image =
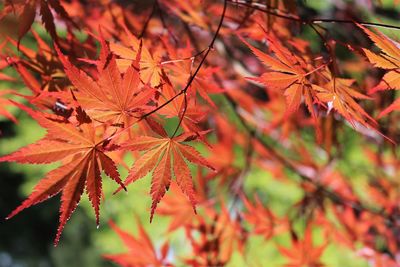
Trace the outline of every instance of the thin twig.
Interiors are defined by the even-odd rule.
[[[209,45],[204,55],[195,71],[191,76],[188,81],[184,89],[183,88],[179,94],[179,95],[184,94],[186,98],[186,93],[188,89],[194,80],[204,63],[210,51],[214,49],[214,44],[219,34],[220,30],[222,27],[223,21],[225,17],[227,6],[227,1],[229,0],[224,0],[224,4],[223,11],[221,15],[219,23],[212,40]],[[185,115],[187,109],[186,105],[187,105],[187,101],[186,104],[180,118],[179,122],[174,132],[173,137],[176,133],[182,122],[183,118]]]
[[[156,9],[158,6],[157,2],[159,1],[155,0],[153,5],[152,10],[150,14],[146,20],[143,26],[142,30],[138,36],[139,39],[143,38],[145,34],[148,27],[150,21],[154,14]]]
[[[217,29],[213,37],[213,38],[208,47],[205,51],[205,53],[196,69],[194,73],[190,77],[186,85],[182,90],[162,104],[158,106],[154,109],[142,115],[139,119],[117,133],[109,137],[108,140],[113,139],[118,136],[119,136],[133,125],[149,116],[160,110],[169,104],[182,94],[185,94],[203,65],[210,51],[214,49],[214,44],[218,36],[224,20],[227,7],[227,1],[229,0],[224,0],[224,5],[223,10],[219,24]],[[182,121],[181,118],[177,128],[179,128]],[[182,119],[185,114],[183,113],[184,114],[181,115]],[[204,53],[202,50],[199,54]],[[176,128],[175,133],[178,132]]]
[[[260,3],[254,3],[244,2],[237,0],[226,0],[231,4],[240,5],[260,11],[280,18],[297,22],[305,25],[325,23],[334,23],[349,24],[353,24],[357,23],[365,26],[382,27],[384,28],[400,30],[400,26],[398,26],[387,24],[364,21],[347,20],[341,19],[321,18],[311,19],[309,20],[300,18],[296,15],[291,14],[287,13],[276,13],[283,11],[276,9],[271,9],[267,6]]]

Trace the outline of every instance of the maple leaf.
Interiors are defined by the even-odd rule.
[[[226,206],[222,203],[221,211],[218,215],[218,219],[215,223],[215,232],[218,237],[221,249],[219,254],[220,258],[223,262],[228,262],[234,252],[235,244],[238,250],[243,253],[244,246],[247,236],[240,222],[240,217],[232,217],[229,213],[229,211]]]
[[[276,216],[271,210],[266,207],[264,207],[257,195],[256,197],[254,206],[246,197],[242,197],[243,202],[247,210],[243,215],[245,220],[254,226],[254,230],[253,231],[255,235],[264,235],[265,239],[269,239],[280,233],[285,232],[288,228],[288,223],[286,220],[278,218]]]
[[[27,88],[31,91],[32,95],[20,95],[40,109],[53,109],[60,101],[67,104],[70,102],[71,94],[66,92],[66,90],[70,85],[63,70],[63,67],[55,51],[32,29],[32,33],[35,38],[38,45],[37,51],[31,49],[21,44],[19,46],[19,54],[23,54],[24,58],[19,58],[18,54],[7,57],[8,64],[14,67],[24,82]],[[8,42],[17,47],[18,45],[17,41],[9,39]],[[73,50],[68,53],[77,55]]]
[[[57,245],[63,229],[66,223],[76,208],[85,188],[95,212],[97,226],[99,223],[99,209],[102,192],[102,186],[101,171],[103,171],[111,178],[122,186],[123,185],[115,164],[112,159],[107,156],[106,152],[112,149],[106,142],[107,138],[103,138],[96,135],[96,129],[90,118],[81,110],[75,117],[81,125],[76,126],[64,120],[56,120],[47,118],[41,113],[32,110],[20,104],[14,103],[20,108],[25,111],[38,122],[41,126],[47,130],[46,136],[35,143],[22,148],[15,152],[0,158],[0,162],[6,161],[10,162],[44,164],[61,161],[63,165],[51,171],[37,184],[28,198],[7,217],[8,219],[14,216],[23,210],[29,207],[44,201],[62,191],[61,200],[59,224],[54,244]]]
[[[19,51],[26,56],[27,60],[23,60],[19,58],[15,57],[8,57],[7,60],[8,64],[14,67],[21,77],[25,84],[35,95],[39,95],[42,91],[42,88],[45,88],[45,85],[40,82],[28,69],[32,69],[37,72],[43,75],[44,74],[41,70],[38,63],[35,59],[37,54],[36,52],[22,45],[19,45]],[[16,46],[19,44],[15,41],[10,39],[10,43]]]
[[[157,209],[157,214],[171,217],[171,222],[168,228],[168,232],[172,232],[181,227],[191,223],[195,216],[193,212],[193,207],[191,203],[187,199],[187,198],[181,191],[175,183],[171,183],[171,188],[170,186],[171,193],[164,197],[162,202]]]
[[[54,17],[52,13],[52,10],[62,18],[66,22],[70,25],[72,25],[76,28],[78,28],[76,24],[74,23],[58,0],[28,0],[24,1],[6,1],[6,6],[3,11],[4,12],[3,16],[9,13],[15,12],[19,15],[18,40],[18,44],[24,35],[28,32],[32,25],[34,21],[36,16],[36,11],[39,7],[39,11],[42,18],[42,22],[46,29],[53,39],[53,40],[57,41],[58,37],[56,31],[56,27],[54,21]]]
[[[44,41],[40,39],[38,35],[33,30],[32,32],[38,42],[39,46],[37,53],[22,45],[19,46],[19,51],[26,55],[26,58],[22,59],[9,57],[7,59],[19,74],[25,84],[32,94],[26,95],[19,95],[27,99],[32,104],[41,109],[52,109],[55,107],[57,100],[63,99],[63,102],[69,102],[70,94],[63,91],[67,88],[68,82],[62,70],[62,66],[56,56],[56,53],[50,49]],[[18,46],[15,40],[9,40],[13,45]]]
[[[345,236],[341,239],[352,247],[354,247],[353,241],[358,240],[362,240],[368,238],[368,233],[373,224],[379,225],[383,226],[382,218],[372,214],[368,214],[367,212],[362,212],[360,213],[356,211],[351,207],[334,207],[333,211],[335,215],[340,222],[343,227],[344,232]]]
[[[362,26],[363,25],[357,25],[364,30],[364,31],[374,43],[382,51],[378,54],[374,53],[367,49],[363,48],[363,50],[368,59],[375,67],[382,68],[388,70],[388,71],[382,78],[381,82],[376,86],[370,90],[370,94],[371,93],[381,90],[395,89],[400,90],[400,44],[391,39],[385,35],[379,32],[377,34]],[[380,113],[377,117],[381,117],[395,110],[400,110],[400,99],[397,99],[389,106]]]
[[[160,85],[162,80],[162,69],[160,64],[161,60],[161,53],[158,49],[151,54],[147,47],[132,34],[126,28],[125,31],[128,37],[129,47],[124,46],[116,43],[111,43],[110,46],[111,51],[120,57],[117,61],[117,65],[121,72],[125,72],[130,65],[132,65],[132,62],[138,58],[140,58],[139,62],[140,70],[140,76],[142,80],[145,84],[150,84],[150,86],[155,87]]]
[[[312,87],[316,93],[318,99],[328,105],[328,113],[332,108],[338,112],[347,120],[355,127],[355,122],[359,122],[366,127],[373,128],[376,122],[354,99],[372,99],[365,95],[358,92],[350,86],[356,81],[352,79],[337,78],[333,76],[328,72],[321,72],[326,75],[328,82],[320,86],[320,85],[313,84]]]
[[[291,248],[286,248],[278,245],[278,248],[282,255],[286,256],[290,262],[284,266],[291,267],[323,267],[324,265],[319,260],[326,246],[326,243],[319,246],[314,246],[312,239],[312,228],[310,224],[306,228],[303,239],[300,240],[293,236],[292,235]]]
[[[26,1],[21,14],[20,17],[21,19],[19,23],[18,34],[18,43],[19,43],[23,36],[28,32],[30,28],[33,23],[36,16],[36,6],[38,1]]]
[[[129,172],[128,176],[124,182],[125,186],[141,178],[154,169],[152,176],[151,188],[150,192],[152,197],[152,201],[150,221],[152,220],[157,205],[169,188],[173,174],[177,183],[183,192],[189,199],[194,210],[196,203],[195,193],[190,170],[185,160],[198,165],[204,166],[214,171],[214,168],[200,154],[196,149],[183,143],[196,139],[198,135],[194,133],[186,133],[179,136],[170,138],[165,131],[161,127],[161,138],[148,136],[143,136],[132,139],[121,146],[121,149],[135,151],[147,151],[136,160]],[[171,160],[174,163],[171,165]]]
[[[108,46],[101,37],[102,48],[99,62],[97,62],[98,74],[98,79],[95,81],[88,75],[71,64],[67,57],[62,54],[60,50],[56,47],[61,61],[63,63],[65,71],[69,79],[78,91],[76,95],[79,103],[87,110],[89,115],[94,119],[101,122],[111,122],[114,124],[120,124],[129,125],[129,119],[135,116],[140,117],[140,114],[149,109],[146,105],[154,95],[155,90],[149,86],[142,87],[137,69],[137,62],[133,61],[131,66],[128,67],[122,78],[119,72],[115,56],[110,53]]]
[[[207,27],[208,23],[204,14],[204,9],[208,10],[204,2],[200,0],[196,0],[184,2],[180,1],[173,0],[171,1],[162,1],[162,4],[169,8],[172,12],[176,14],[180,19],[186,23],[195,25],[199,27],[204,29],[208,29]]]
[[[280,90],[284,90],[284,94],[286,98],[287,109],[286,113],[291,114],[297,111],[302,101],[302,96],[304,96],[305,102],[310,113],[315,118],[317,117],[313,108],[313,94],[310,82],[307,77],[317,70],[325,66],[325,64],[311,71],[307,71],[307,65],[302,58],[297,56],[281,45],[275,37],[271,36],[266,36],[270,48],[274,53],[275,57],[268,55],[251,45],[242,38],[243,42],[252,50],[252,52],[270,69],[257,78],[247,78],[261,83],[272,89]]]
[[[159,267],[169,266],[173,266],[167,262],[166,259],[168,255],[169,246],[168,242],[165,242],[160,251],[162,253],[157,253],[148,235],[138,219],[137,222],[139,232],[137,238],[125,231],[119,228],[116,224],[111,221],[109,223],[112,228],[118,235],[128,250],[129,251],[125,253],[115,254],[109,254],[103,255],[103,257],[116,263],[121,266],[128,267],[161,266]]]
[[[247,236],[244,229],[242,228],[239,217],[233,217],[229,212],[224,203],[222,203],[221,210],[217,212],[213,209],[206,209],[206,215],[203,217],[197,215],[198,222],[186,226],[186,235],[190,242],[193,248],[194,256],[185,260],[185,263],[192,266],[224,266],[231,258],[234,252],[234,248],[237,247],[239,251],[243,253],[244,244],[246,240]],[[206,218],[210,218],[212,220],[206,220]]]

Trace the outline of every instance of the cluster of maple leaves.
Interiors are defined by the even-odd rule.
[[[182,257],[185,264],[193,266],[222,266],[229,262],[235,250],[245,255],[247,241],[255,236],[263,236],[267,242],[279,236],[288,236],[290,247],[278,244],[277,249],[287,260],[287,266],[324,266],[321,258],[327,246],[334,244],[356,251],[374,266],[399,266],[399,182],[395,179],[400,172],[396,151],[400,130],[397,122],[400,99],[395,100],[392,89],[400,89],[400,44],[362,21],[303,19],[298,16],[296,1],[197,1],[160,0],[131,4],[120,1],[8,0],[3,3],[0,19],[17,18],[18,34],[5,38],[1,46],[0,69],[14,68],[20,78],[0,72],[0,81],[23,82],[29,94],[10,89],[0,91],[0,114],[14,121],[15,117],[5,107],[12,105],[30,115],[47,133],[42,139],[0,158],[2,162],[44,164],[62,162],[42,178],[25,201],[10,214],[8,219],[27,208],[61,193],[60,220],[54,244],[59,242],[62,231],[86,191],[99,224],[103,173],[116,182],[115,195],[106,197],[118,198],[118,192],[135,186],[134,182],[151,174],[151,194],[150,222],[155,214],[172,218],[168,232],[184,229],[193,254]],[[168,242],[156,250],[140,222],[138,238],[111,224],[130,251],[104,257],[123,266],[172,266]],[[256,195],[244,187],[253,169],[268,173],[284,187],[286,183],[296,184],[303,195],[284,217],[268,205],[266,193],[262,190]],[[363,146],[363,156],[375,173],[360,172],[367,180],[363,196],[342,167],[346,151],[342,140],[350,130]],[[348,34],[356,34],[363,40],[358,43],[338,41],[320,23],[352,26]],[[308,30],[321,46],[312,50],[310,41],[300,34],[301,30]],[[35,31],[40,21],[52,39],[50,43]],[[350,61],[335,54],[339,46],[353,56]],[[314,229],[321,230],[323,241],[317,246],[313,240]],[[36,48],[24,46],[27,32],[35,39]],[[128,152],[134,155],[134,163],[128,167],[124,160]],[[130,169],[127,177],[120,177],[118,166]],[[315,133],[309,142],[304,136],[311,130]],[[297,230],[298,221],[306,221],[302,231]],[[362,80],[352,74],[359,72]]]

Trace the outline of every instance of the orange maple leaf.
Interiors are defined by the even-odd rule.
[[[337,78],[332,76],[329,71],[320,72],[325,75],[328,81],[327,83],[320,85],[313,84],[312,87],[316,94],[318,98],[321,102],[327,103],[328,107],[328,113],[332,108],[339,113],[348,121],[355,127],[355,122],[358,122],[366,127],[370,128],[374,128],[374,125],[376,125],[376,121],[354,100],[357,99],[372,99],[350,87],[356,81],[352,79]]]
[[[141,79],[145,84],[149,84],[153,87],[159,86],[162,81],[162,69],[160,64],[161,60],[161,52],[158,50],[151,53],[134,35],[129,32],[126,28],[125,31],[128,37],[129,47],[124,46],[116,43],[111,43],[110,46],[111,51],[120,57],[117,61],[117,65],[121,72],[125,72],[130,65],[132,65],[132,62],[138,58],[139,58],[140,74]]]
[[[35,143],[22,148],[15,152],[0,158],[0,162],[6,161],[10,162],[44,164],[60,161],[63,163],[60,167],[49,172],[35,187],[33,191],[28,198],[7,217],[7,220],[25,209],[36,204],[44,201],[62,191],[59,224],[54,244],[57,245],[63,229],[66,223],[76,208],[85,188],[95,212],[97,226],[99,223],[99,209],[102,192],[102,186],[101,171],[103,171],[111,178],[122,186],[123,185],[115,164],[111,158],[106,155],[106,152],[112,150],[112,147],[108,146],[107,138],[96,135],[96,129],[90,118],[81,110],[76,117],[80,124],[79,126],[75,126],[67,121],[63,120],[48,119],[41,113],[32,110],[19,104],[15,103],[19,108],[24,110],[34,118],[41,126],[47,130],[47,135]]]
[[[270,48],[274,53],[274,57],[270,56],[251,45],[242,39],[252,51],[269,69],[269,70],[257,78],[247,78],[259,82],[267,86],[267,88],[285,90],[284,94],[286,98],[287,108],[287,114],[291,114],[298,110],[302,100],[302,96],[304,96],[305,102],[310,113],[316,119],[316,115],[313,106],[313,93],[311,85],[309,81],[308,76],[321,68],[325,68],[326,64],[324,64],[317,68],[311,71],[307,70],[308,66],[303,59],[299,57],[278,43],[278,40],[272,36],[266,36]]]
[[[110,225],[118,235],[128,250],[129,251],[125,253],[115,254],[109,254],[103,255],[103,257],[116,263],[121,266],[128,267],[158,266],[160,267],[169,266],[173,266],[167,262],[166,259],[168,255],[169,246],[168,242],[164,243],[159,254],[158,254],[144,228],[138,220],[139,235],[137,238],[133,236],[129,233],[121,229],[114,223],[110,221]]]
[[[400,44],[391,39],[385,35],[379,32],[377,34],[362,26],[363,25],[357,25],[364,30],[364,31],[374,43],[382,51],[378,54],[374,53],[367,49],[363,48],[364,51],[368,59],[374,66],[388,70],[388,72],[383,76],[381,81],[378,85],[371,89],[371,93],[381,90],[394,89],[400,89]],[[395,110],[400,110],[400,99],[397,99],[389,106],[380,113],[377,117],[381,117]]]
[[[163,1],[163,5],[167,7],[181,19],[186,23],[195,25],[199,27],[204,29],[208,29],[208,22],[204,12],[204,9],[208,10],[209,6],[205,5],[204,1],[199,0],[187,1],[180,1],[173,0],[171,1]]]
[[[65,9],[60,3],[60,1],[54,0],[40,0],[18,1],[13,0],[9,1],[5,1],[4,9],[1,15],[5,15],[10,13],[15,12],[19,15],[18,20],[19,20],[18,27],[18,44],[23,36],[28,32],[32,25],[35,19],[36,15],[36,11],[38,8],[40,13],[42,22],[44,26],[53,39],[53,40],[57,40],[56,27],[54,21],[53,11],[61,18],[70,25],[73,25],[76,29],[78,27],[69,16]]]
[[[242,199],[247,211],[243,215],[245,220],[254,226],[253,233],[256,235],[263,235],[267,240],[271,238],[280,233],[287,231],[288,227],[288,221],[285,219],[278,218],[268,207],[264,207],[257,195],[255,198],[255,203],[253,204],[245,197],[243,195]]]
[[[291,248],[286,248],[278,245],[278,248],[282,255],[288,258],[290,262],[285,265],[287,267],[322,267],[325,265],[320,262],[320,258],[327,244],[326,243],[319,246],[314,246],[312,239],[312,228],[310,223],[306,229],[304,234],[304,238],[300,240],[296,238],[292,238],[292,244]]]
[[[157,210],[157,214],[168,216],[171,220],[170,224],[167,231],[172,232],[183,226],[187,225],[191,223],[195,217],[192,204],[187,200],[187,198],[181,191],[175,183],[171,183],[171,188],[170,186],[171,193],[164,197]]]
[[[214,170],[210,163],[200,155],[198,151],[191,146],[183,143],[196,139],[198,135],[191,133],[186,133],[179,136],[170,138],[165,131],[160,132],[161,138],[148,136],[143,136],[135,138],[120,146],[125,150],[138,151],[146,151],[143,155],[138,158],[133,165],[124,183],[127,185],[141,178],[154,169],[152,176],[151,196],[153,201],[152,203],[150,220],[151,222],[157,205],[169,188],[172,176],[174,173],[177,183],[182,191],[189,199],[195,210],[196,201],[192,178],[190,170],[185,160],[208,168]],[[174,163],[171,165],[171,160]]]
[[[197,216],[198,222],[186,226],[186,236],[190,241],[193,248],[193,257],[185,258],[185,264],[192,266],[225,266],[231,258],[236,248],[242,253],[244,252],[244,247],[247,236],[245,231],[240,222],[239,217],[235,217],[231,215],[223,202],[222,201],[220,212],[213,209],[205,209],[206,215],[204,216]]]
[[[149,86],[142,87],[140,82],[139,73],[135,67],[137,67],[136,61],[132,61],[122,78],[118,69],[115,56],[110,53],[108,46],[102,38],[101,40],[102,48],[99,62],[96,62],[98,71],[98,79],[95,81],[88,75],[71,64],[67,58],[62,54],[60,50],[56,47],[61,61],[64,65],[65,71],[72,84],[76,87],[78,91],[76,95],[78,101],[85,109],[92,118],[101,122],[110,122],[114,124],[119,124],[130,125],[129,119],[135,116],[138,117],[150,107],[146,105],[154,95],[155,90]]]

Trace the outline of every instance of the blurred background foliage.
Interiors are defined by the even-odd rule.
[[[59,247],[53,248],[53,241],[58,222],[59,196],[26,210],[11,220],[3,220],[26,197],[37,182],[45,173],[54,168],[54,165],[26,165],[10,163],[0,163],[0,267],[51,266],[59,267],[90,266],[115,266],[103,259],[102,254],[117,253],[125,251],[121,242],[106,222],[113,220],[121,228],[134,234],[137,232],[135,216],[139,218],[151,237],[156,247],[161,246],[165,240],[169,219],[157,215],[152,224],[148,223],[151,200],[147,191],[150,186],[149,176],[139,180],[130,186],[127,193],[122,192],[114,196],[115,184],[108,179],[104,179],[104,201],[101,207],[101,225],[97,230],[92,209],[86,195],[65,228]],[[304,196],[295,183],[280,182],[264,171],[253,167],[245,182],[245,189],[250,195],[258,193],[264,203],[281,215],[290,213],[290,207]],[[2,117],[0,119],[0,154],[4,155],[41,138],[45,132],[23,112],[10,108],[20,123],[15,124]],[[289,236],[276,238],[271,242],[267,242],[261,237],[252,237],[246,248],[246,259],[236,252],[228,266],[280,266],[286,261],[280,256],[275,244],[289,245]],[[342,164],[342,171],[351,174],[361,193],[364,181],[356,175],[359,170],[368,170],[369,166],[363,159],[356,132],[349,128],[344,130],[341,137],[345,151]],[[344,5],[352,5],[352,1],[324,1],[310,0],[308,1],[298,1],[302,9],[302,17],[312,16],[329,18],[337,17]],[[323,254],[322,261],[328,266],[367,267],[367,262],[359,258],[348,249],[330,245]],[[395,5],[393,1],[384,0],[373,14],[366,10],[351,10],[355,13],[362,12],[365,20],[398,25],[400,5]],[[170,258],[175,259],[190,249],[190,244],[185,242],[183,230],[171,234],[173,248]],[[15,18],[10,16],[0,22],[0,44],[8,38],[16,38]],[[337,24],[328,24],[332,34],[344,39],[354,38],[341,31]],[[16,83],[0,82],[0,90],[11,88],[24,92],[23,85]],[[34,28],[42,38],[50,43],[50,38],[40,25],[36,24]],[[25,46],[35,48],[35,42],[29,33],[22,42]],[[242,163],[243,151],[236,151],[238,165]],[[318,50],[321,45],[317,37],[312,45]],[[215,100],[229,109],[228,104],[217,98]],[[16,73],[6,68],[7,73],[17,77]],[[122,177],[126,177],[127,171],[121,167]],[[395,39],[393,30],[388,32],[384,32]],[[314,232],[315,240],[318,245],[318,232]],[[309,40],[311,33],[305,32],[304,36]],[[132,162],[132,158],[126,160],[129,166]],[[307,140],[307,133],[304,133],[304,140]],[[351,18],[351,13],[345,15]],[[338,57],[345,56],[339,53]]]

